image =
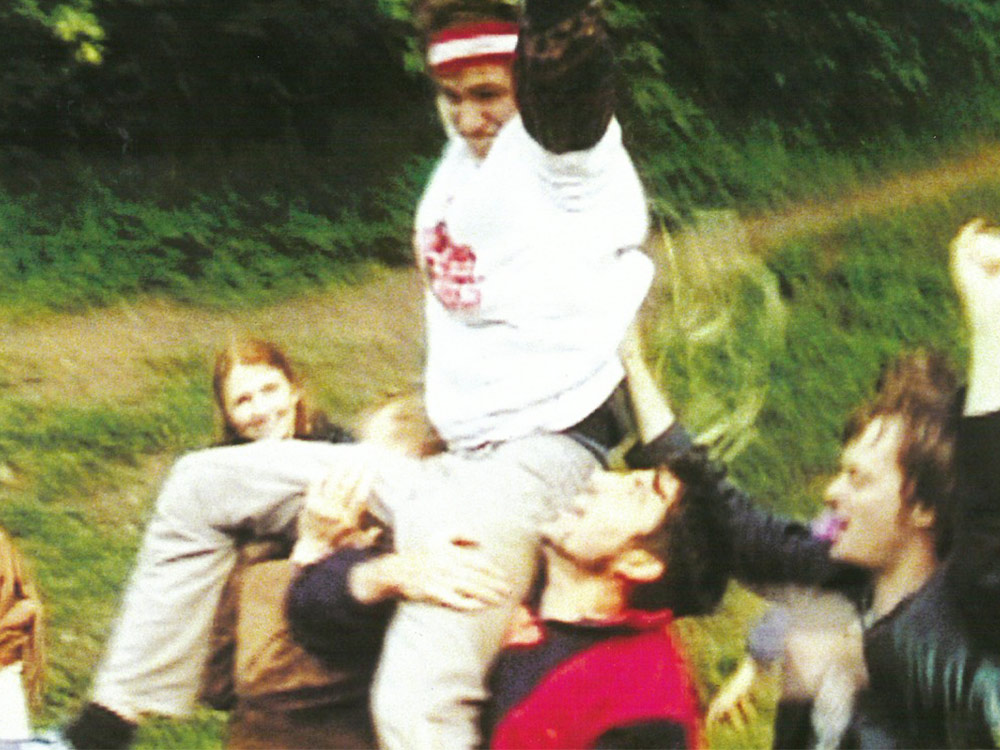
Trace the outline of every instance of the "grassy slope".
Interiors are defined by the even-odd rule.
[[[817,234],[795,238],[761,256],[739,252],[740,241],[682,243],[660,258],[660,266],[675,270],[679,283],[663,283],[650,307],[651,349],[684,417],[703,433],[723,424],[727,438],[719,447],[732,456],[735,479],[773,507],[805,517],[813,512],[824,475],[836,459],[838,429],[848,411],[869,391],[881,363],[903,346],[940,345],[962,360],[955,306],[946,277],[944,247],[959,223],[972,214],[1000,215],[1000,184],[933,199],[874,218],[845,220]],[[69,404],[33,397],[6,353],[0,356],[0,384],[7,396],[0,405],[0,459],[6,469],[0,483],[0,522],[11,531],[35,566],[51,610],[51,675],[43,723],[65,718],[84,693],[148,512],[153,491],[172,455],[210,440],[211,425],[204,351],[183,347],[146,358],[158,386],[142,398]],[[391,343],[361,342],[332,333],[309,337],[310,320],[304,320],[293,353],[323,375],[318,396],[339,416],[349,415],[376,396],[380,382],[391,388],[412,373],[413,361],[393,355]],[[681,627],[692,646],[704,697],[709,695],[738,660],[746,621],[759,611],[759,603],[735,590],[723,614]],[[192,722],[156,722],[143,731],[142,747],[211,747],[219,742],[220,718],[206,713]],[[714,746],[758,746],[767,742],[768,697],[761,696],[762,717],[747,734],[722,730],[710,733]],[[395,299],[371,311],[370,325],[393,313]]]
[[[49,610],[50,675],[41,724],[60,722],[72,713],[86,692],[159,484],[173,459],[184,450],[209,444],[214,430],[208,369],[211,355],[236,330],[280,340],[310,378],[312,395],[335,419],[345,421],[389,392],[412,386],[419,372],[420,348],[419,290],[412,272],[370,272],[360,287],[336,285],[277,306],[228,313],[179,307],[156,301],[18,325],[0,324],[0,390],[0,523],[12,533],[37,573]],[[220,743],[222,717],[205,711],[191,722],[157,721],[142,730],[139,747],[212,747]]]
[[[686,420],[708,435],[724,428],[717,450],[734,456],[730,466],[736,481],[774,509],[806,519],[816,512],[824,483],[838,458],[840,429],[851,410],[870,394],[882,365],[902,350],[929,346],[946,352],[959,367],[964,361],[964,342],[946,265],[946,245],[959,225],[973,215],[1000,216],[1000,183],[963,190],[869,218],[850,218],[772,249],[765,260],[739,253],[740,242],[699,242],[667,253],[664,262],[682,276],[679,285],[661,290],[651,327],[662,373]],[[685,630],[695,651],[704,695],[713,691],[739,659],[741,622],[760,605],[740,591],[723,614]],[[714,746],[758,746],[769,741],[766,728],[773,708],[773,684],[766,683],[757,699],[763,715],[745,732],[715,727],[709,735]]]

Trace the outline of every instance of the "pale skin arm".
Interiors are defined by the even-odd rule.
[[[745,656],[737,669],[720,688],[713,698],[706,715],[706,722],[710,724],[717,723],[729,724],[739,729],[743,728],[753,717],[755,713],[752,694],[754,684],[759,674],[759,668],[756,661],[751,656]]]
[[[628,390],[633,406],[640,438],[643,443],[649,443],[669,428],[677,420],[643,356],[641,336],[637,322],[633,322],[629,328],[619,350],[622,363],[626,373]]]
[[[963,226],[951,243],[951,272],[962,306],[970,337],[971,352],[968,374],[968,388],[964,409],[966,416],[981,415],[1000,410],[1000,228],[987,225],[983,219],[976,219]]]

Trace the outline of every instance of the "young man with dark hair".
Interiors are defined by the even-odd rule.
[[[700,740],[697,700],[688,666],[669,630],[674,606],[680,614],[700,614],[716,606],[727,581],[728,553],[718,542],[724,531],[723,507],[713,494],[716,479],[698,451],[677,462],[675,470],[595,471],[586,487],[558,517],[542,527],[543,585],[529,627],[522,622],[492,670],[484,716],[484,739],[490,747],[639,747],[658,748],[699,746]],[[398,553],[374,548],[342,550],[304,569],[291,586],[288,617],[299,640],[317,654],[336,655],[363,639],[368,653],[375,648],[397,598],[407,598],[408,579],[415,572],[397,561]],[[455,599],[451,606],[477,608],[490,594],[470,579],[465,600]],[[692,483],[683,482],[677,475],[690,474]]]
[[[702,613],[713,608],[723,593],[727,578],[725,549],[717,543],[723,529],[722,509],[701,484],[682,482],[676,470],[596,471],[587,490],[543,532],[545,586],[542,590],[532,628],[502,652],[492,672],[485,733],[492,748],[632,747],[663,748],[700,747],[699,712],[690,670],[669,629],[674,615]]]

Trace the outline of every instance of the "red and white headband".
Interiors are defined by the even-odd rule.
[[[495,62],[500,63],[510,62],[513,58],[517,43],[519,27],[516,23],[496,21],[489,21],[451,27],[437,33],[431,38],[427,53],[427,62],[432,71],[439,74],[453,72],[469,65]]]

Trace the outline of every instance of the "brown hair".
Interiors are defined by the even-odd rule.
[[[219,443],[225,445],[238,443],[244,441],[231,424],[225,405],[225,389],[228,378],[235,365],[265,365],[280,371],[299,394],[296,412],[294,436],[298,438],[305,437],[311,434],[314,421],[302,392],[302,382],[284,352],[274,342],[253,338],[235,339],[224,349],[217,354],[213,374],[213,390],[221,420],[221,432]]]
[[[936,552],[939,558],[946,555],[951,545],[952,525],[952,499],[955,488],[954,457],[958,411],[957,406],[958,381],[955,373],[945,358],[938,353],[916,352],[900,356],[882,372],[875,397],[855,412],[847,423],[844,435],[845,443],[857,438],[872,421],[879,418],[899,419],[902,425],[901,443],[897,460],[904,480],[904,502],[909,505],[917,504],[935,513],[934,533]]]
[[[519,10],[516,2],[501,0],[420,0],[415,9],[414,16],[418,30],[421,34],[425,50],[429,38],[445,29],[458,25],[483,21],[501,21],[516,22],[519,18]]]

